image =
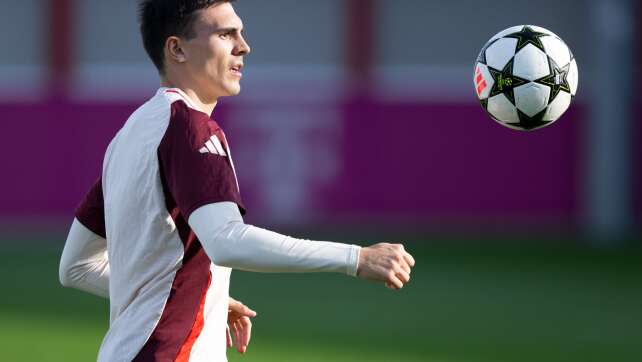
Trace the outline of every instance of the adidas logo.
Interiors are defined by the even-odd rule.
[[[205,146],[198,151],[202,154],[210,153],[226,157],[227,155],[221,143],[218,138],[214,135],[210,137],[210,138],[205,144]]]

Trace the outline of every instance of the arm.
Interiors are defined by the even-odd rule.
[[[75,288],[96,295],[107,298],[109,297],[109,276],[110,272],[106,247],[106,239],[93,233],[76,219],[74,219],[64,247],[60,263],[59,274],[60,281],[63,286]]]
[[[218,265],[249,271],[260,272],[338,272],[356,276],[360,250],[360,246],[329,242],[298,239],[276,233],[250,225],[244,224],[237,206],[231,202],[220,202],[202,206],[193,212],[189,219],[189,224],[201,241],[205,250],[212,260]]]
[[[390,289],[401,289],[410,279],[410,272],[415,263],[413,257],[405,251],[402,245],[382,243],[362,248],[358,246],[331,242],[303,240],[293,238],[245,224],[235,203],[229,202],[220,202],[202,206],[193,212],[188,221],[191,227],[199,238],[207,254],[216,264],[243,270],[259,272],[338,272],[366,279],[385,282]]]
[[[73,222],[64,248],[60,263],[59,274],[60,281],[63,286],[71,287],[103,297],[109,298],[109,268],[104,217],[104,202],[102,186],[102,179],[98,178],[77,208],[75,213],[76,217]]]

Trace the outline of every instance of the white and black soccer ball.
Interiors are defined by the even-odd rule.
[[[544,28],[531,25],[521,25],[508,28],[496,34],[483,47],[476,61],[474,79],[476,93],[483,108],[494,120],[507,127],[520,130],[532,130],[546,126],[559,119],[568,108],[577,91],[578,83],[578,71],[576,61],[571,51],[561,38]]]

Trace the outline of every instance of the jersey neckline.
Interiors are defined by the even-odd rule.
[[[197,106],[195,104],[187,94],[179,88],[169,87],[160,87],[157,93],[162,93],[166,94],[170,93],[173,94],[177,94],[186,104],[190,108],[201,113],[206,114],[211,119],[211,115],[207,114],[207,113]]]

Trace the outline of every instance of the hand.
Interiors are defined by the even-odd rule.
[[[229,300],[228,315],[227,338],[227,347],[230,348],[234,346],[239,353],[244,354],[246,351],[250,341],[252,324],[249,317],[254,317],[258,314],[246,306],[242,303],[230,297]],[[231,334],[231,333],[235,334],[233,340]]]
[[[403,244],[396,244],[380,243],[371,246],[362,248],[360,253],[357,271],[357,276],[364,279],[379,281],[383,281],[388,288],[398,290],[402,288],[404,284],[409,282],[410,278],[411,269],[415,264],[414,258],[404,250]]]

